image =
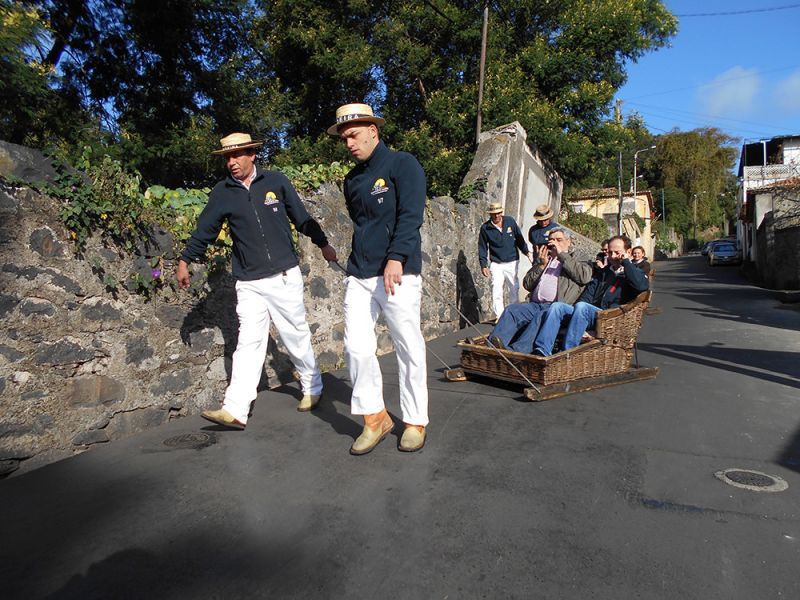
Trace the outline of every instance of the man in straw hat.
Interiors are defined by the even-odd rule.
[[[479,260],[483,277],[491,277],[493,311],[498,320],[504,309],[504,290],[508,286],[511,303],[519,303],[519,283],[517,275],[520,251],[532,261],[532,255],[516,222],[512,217],[503,215],[503,208],[500,203],[491,202],[488,209],[489,219],[481,225],[479,233]]]
[[[223,156],[230,175],[215,186],[178,263],[175,276],[181,288],[189,288],[190,282],[189,263],[202,258],[208,245],[216,239],[225,220],[229,223],[233,241],[232,271],[236,281],[237,304],[236,309],[239,320],[238,342],[233,358],[231,379],[221,409],[205,411],[201,415],[210,421],[233,428],[243,429],[247,421],[251,403],[255,400],[268,345],[269,325],[273,322],[300,376],[303,398],[296,409],[307,412],[315,407],[322,392],[322,382],[313,351],[303,301],[303,280],[293,242],[290,222],[317,245],[326,261],[336,261],[337,256],[318,223],[309,215],[289,180],[282,173],[256,168],[256,149],[264,143],[244,133],[234,133],[220,140],[221,148],[211,153]]]
[[[528,235],[528,239],[532,246],[533,253],[537,253],[539,247],[548,245],[548,232],[558,226],[553,220],[554,213],[548,204],[543,204],[536,207],[533,217],[536,222],[529,230]]]
[[[352,385],[351,412],[364,417],[364,429],[350,449],[351,454],[362,455],[371,451],[393,429],[394,424],[384,405],[381,371],[376,356],[377,344],[375,328],[378,317],[383,313],[397,352],[401,411],[405,427],[399,446],[400,451],[412,452],[421,449],[425,443],[428,420],[428,398],[425,342],[420,330],[421,278],[422,262],[420,228],[423,222],[426,194],[426,181],[422,167],[411,154],[389,150],[379,138],[379,129],[384,123],[367,104],[346,104],[336,110],[336,121],[326,132],[340,138],[358,163],[345,178],[344,191],[348,211],[353,222],[352,250],[348,260],[345,299],[345,349]]]

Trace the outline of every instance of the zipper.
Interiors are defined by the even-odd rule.
[[[252,196],[249,189],[248,192],[248,200],[251,207],[255,215],[256,219],[258,223],[264,245],[265,250],[268,264],[271,264],[271,256],[269,251],[269,247],[267,243],[267,239],[263,227],[261,220],[256,207],[252,201]]]

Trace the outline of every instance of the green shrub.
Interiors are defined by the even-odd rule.
[[[567,217],[562,223],[581,235],[600,243],[609,238],[609,231],[608,226],[603,219],[583,212],[579,213],[575,211],[568,203],[567,206]]]

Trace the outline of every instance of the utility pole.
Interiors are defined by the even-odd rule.
[[[697,238],[696,234],[697,228],[697,195],[695,192],[693,195],[693,238],[695,241]]]
[[[622,180],[622,151],[620,151],[618,157],[618,199],[619,203],[618,216],[618,235],[623,235],[622,213],[623,203]]]
[[[634,209],[635,211],[635,204],[637,201],[637,162],[639,153],[656,149],[655,145],[642,149],[638,150],[634,152],[634,158],[633,181],[633,187]],[[648,216],[647,221],[649,221],[650,208],[648,204]]]
[[[482,127],[482,106],[484,82],[486,56],[488,29],[489,2],[486,0],[484,4],[482,34],[481,50],[479,72],[479,84],[477,109],[476,130],[476,148],[479,143]]]

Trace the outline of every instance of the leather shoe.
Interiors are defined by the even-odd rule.
[[[349,450],[352,455],[363,455],[372,451],[394,428],[394,423],[384,408],[382,412],[383,418],[376,427],[370,427],[367,423],[374,420],[375,415],[365,415],[365,425],[361,434],[355,441]]]
[[[297,411],[306,412],[314,409],[317,405],[321,397],[321,394],[304,394],[304,395],[297,407]]]
[[[415,452],[423,448],[426,440],[426,430],[424,426],[411,425],[407,424],[400,441],[399,450],[405,452]]]
[[[243,423],[234,418],[228,411],[223,408],[216,410],[209,410],[201,412],[201,416],[206,419],[217,424],[237,429],[245,429],[245,423]]]

